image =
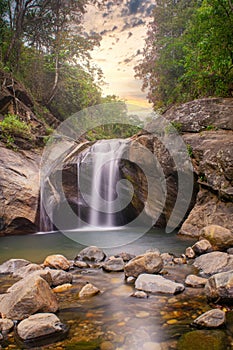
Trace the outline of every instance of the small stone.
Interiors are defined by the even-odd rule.
[[[225,313],[225,312],[219,309],[212,309],[199,316],[199,317],[195,319],[193,323],[198,326],[208,328],[216,328],[220,327],[224,325],[226,320]]]
[[[125,266],[123,259],[121,257],[115,258],[117,257],[111,257],[113,258],[109,258],[102,266],[105,271],[112,272],[116,272],[123,271],[124,269],[124,264]]]
[[[5,318],[3,319],[0,318],[0,331],[3,333],[8,333],[14,326],[14,324],[12,320],[10,319]]]
[[[188,286],[195,288],[204,287],[207,281],[207,280],[208,279],[204,278],[194,275],[188,275],[185,280],[185,284]]]
[[[101,248],[94,246],[89,246],[80,251],[79,255],[73,260],[75,261],[80,260],[88,262],[100,262],[104,260],[106,256],[106,255]]]
[[[143,299],[148,298],[147,292],[146,294],[144,291],[137,291],[131,295],[132,297],[141,298]]]
[[[136,278],[132,276],[131,276],[127,278],[126,281],[128,284],[134,284],[136,280]]]
[[[185,257],[180,257],[178,258],[174,258],[173,260],[175,264],[181,264],[179,265],[183,264],[187,264],[185,263],[187,262]]]
[[[72,284],[68,283],[62,285],[60,285],[54,288],[53,287],[53,292],[58,293],[66,291],[72,288]]]
[[[167,265],[165,264],[170,264],[170,266],[173,262],[174,256],[168,253],[163,253],[160,255],[162,259],[164,264]]]
[[[190,259],[193,259],[195,257],[195,253],[192,247],[188,247],[185,252],[186,257]]]
[[[177,319],[171,319],[167,321],[168,326],[169,325],[172,325],[178,323]]]
[[[135,259],[135,255],[129,253],[123,252],[119,254],[115,257],[121,257],[125,263],[126,262],[127,262],[133,259],[134,257]]]
[[[201,240],[195,243],[192,247],[193,251],[198,255],[199,255],[213,251],[212,246],[208,240],[206,239],[201,239]]]
[[[114,350],[115,348],[113,344],[109,341],[104,341],[104,342],[100,344],[100,350]]]
[[[82,268],[88,268],[89,266],[86,262],[77,260],[76,261],[75,260],[73,264],[75,267]]]
[[[149,317],[150,313],[149,315],[149,312],[143,311],[138,311],[140,312],[136,313],[136,317],[139,318],[145,318]]]
[[[162,348],[160,344],[155,342],[145,342],[143,345],[142,349],[145,350],[162,350]]]
[[[99,293],[100,291],[99,289],[90,283],[87,284],[83,287],[79,293],[79,297],[82,298],[90,297],[95,295]]]
[[[44,266],[47,267],[54,268],[54,269],[69,270],[69,269],[71,265],[69,261],[62,255],[58,254],[54,255],[47,256],[43,263]]]

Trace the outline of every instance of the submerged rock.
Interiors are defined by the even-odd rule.
[[[3,316],[11,319],[20,320],[39,311],[46,312],[56,312],[58,309],[58,303],[55,295],[51,289],[46,281],[42,278],[38,276],[31,277],[30,274],[28,277],[21,280],[13,285],[8,291],[8,292],[1,297],[0,308],[0,312]]]
[[[200,327],[211,328],[217,328],[222,326],[225,324],[226,318],[225,312],[219,309],[212,309],[199,316],[199,317],[194,320],[193,324]]]
[[[197,330],[195,331],[189,332],[182,335],[178,342],[177,346],[177,350],[224,350],[227,348],[226,339],[225,333],[219,330]]]
[[[87,247],[80,251],[79,255],[75,257],[74,261],[78,260],[82,260],[88,262],[100,262],[104,260],[106,256],[103,250],[102,249],[95,246],[89,246],[91,247]]]
[[[103,267],[103,269],[109,272],[114,272],[123,271],[125,265],[123,259],[120,257],[111,257],[105,262],[104,263],[102,267]]]
[[[196,258],[193,265],[197,268],[199,269],[201,274],[209,276],[217,273],[222,272],[233,270],[233,256],[223,252],[212,252],[200,256],[200,257]]]
[[[150,252],[143,254],[144,255],[137,256],[128,262],[125,266],[124,270],[127,277],[129,276],[138,277],[140,274],[145,273],[151,274],[160,272],[163,267],[163,261],[161,257],[159,256],[157,252]]]
[[[164,293],[175,294],[183,291],[185,288],[183,284],[174,282],[163,277],[159,275],[143,274],[141,274],[137,279],[135,283],[135,288],[147,292],[158,293],[156,292]]]
[[[220,273],[214,275],[209,278],[205,286],[205,291],[207,298],[209,301],[218,302],[223,302],[231,304],[233,303],[233,269],[232,271]]]
[[[200,236],[205,238],[217,249],[223,250],[229,248],[233,246],[233,233],[228,229],[218,225],[211,225],[204,227],[200,232]]]
[[[80,290],[79,295],[80,298],[84,298],[93,296],[99,293],[100,293],[100,291],[97,287],[90,283],[88,283]]]
[[[62,255],[58,254],[54,255],[47,256],[43,263],[44,266],[47,267],[54,268],[54,269],[69,270],[69,269],[71,265],[67,258]]]
[[[68,332],[68,328],[65,324],[61,323],[60,319],[56,315],[49,313],[39,313],[34,315],[33,315],[24,320],[19,323],[16,329],[17,338],[25,344],[27,345],[26,348],[31,345],[31,347],[44,345],[52,342],[64,339]]]
[[[9,274],[13,273],[17,270],[30,264],[31,264],[31,262],[27,260],[23,259],[12,259],[8,260],[0,265],[0,274]]]

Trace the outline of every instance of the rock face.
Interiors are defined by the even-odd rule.
[[[126,277],[130,276],[134,277],[138,277],[140,274],[145,273],[151,274],[160,272],[163,267],[163,262],[162,258],[156,253],[150,252],[136,257],[131,260],[126,264],[124,269]]]
[[[225,250],[233,246],[233,234],[230,230],[225,228],[218,225],[211,225],[204,227],[200,232],[200,236],[206,238],[215,248],[216,249],[221,249]]]
[[[11,319],[20,320],[39,311],[44,312],[56,312],[58,309],[58,303],[55,295],[50,288],[48,284],[45,280],[38,276],[36,276],[33,278],[29,275],[28,277],[23,279],[16,283],[9,289],[7,293],[2,296],[0,306],[0,313],[6,317]]]
[[[227,303],[232,304],[233,300],[233,270],[230,271],[216,274],[210,277],[207,282],[205,288],[205,292],[208,300],[215,302],[223,302]]]
[[[39,196],[39,173],[40,155],[35,152],[23,150],[16,152],[10,149],[5,148],[0,141],[0,179],[1,183],[0,196],[0,235],[19,234],[23,234],[35,232],[39,230],[38,214]]]
[[[185,288],[183,284],[177,283],[174,282],[164,278],[164,277],[158,275],[142,274],[137,278],[137,279],[135,283],[135,288],[147,292],[158,293],[156,292],[164,293],[175,294],[179,292],[182,292]]]

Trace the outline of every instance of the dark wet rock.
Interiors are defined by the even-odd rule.
[[[24,259],[12,259],[8,260],[0,265],[0,274],[11,274],[15,272],[17,270],[21,268],[30,264],[31,264],[31,262]]]
[[[185,280],[185,285],[186,285],[190,287],[197,288],[204,287],[207,281],[207,280],[208,279],[204,278],[194,275],[188,275]]]
[[[146,294],[144,291],[137,291],[130,296],[142,299],[148,298],[147,292]]]
[[[140,274],[145,273],[151,274],[160,272],[163,267],[163,261],[161,257],[156,253],[158,252],[149,252],[142,255],[136,257],[128,262],[125,266],[124,270],[127,277],[129,276],[138,277]]]
[[[51,275],[52,281],[51,285],[55,287],[59,285],[65,284],[67,283],[71,283],[73,279],[73,275],[70,273],[63,270],[57,270],[49,269],[45,269],[45,271],[48,271]]]
[[[214,302],[222,302],[226,303],[231,304],[233,303],[233,269],[232,271],[220,273],[214,275],[209,278],[205,286],[205,293],[206,295],[208,300]]]
[[[120,257],[111,257],[106,261],[104,262],[103,266],[102,266],[104,270],[110,272],[114,272],[123,271],[124,269],[125,264],[122,258]]]
[[[224,325],[226,320],[226,316],[225,311],[223,311],[219,309],[214,309],[210,310],[201,315],[193,321],[193,324],[199,327],[210,328],[218,328]]]
[[[196,258],[193,265],[200,270],[200,274],[208,276],[221,272],[233,270],[233,256],[223,252],[212,252],[200,256]]]
[[[13,329],[14,325],[13,321],[11,319],[3,318],[5,319],[0,318],[0,332],[1,330],[2,334],[6,334],[7,333]]]
[[[216,250],[224,250],[233,246],[233,232],[230,230],[221,226],[217,225],[211,225],[204,227],[200,232],[200,236],[206,238],[213,245]]]
[[[134,257],[135,259],[135,255],[134,254],[126,253],[128,252],[123,252],[121,253],[116,255],[116,257],[121,257],[125,263],[126,262],[127,262],[133,259]]]
[[[97,262],[97,263],[102,261],[104,260],[106,256],[103,250],[102,249],[95,246],[89,246],[91,247],[84,248],[74,260],[74,261],[79,260],[89,262],[93,262],[91,263]]]
[[[13,273],[13,277],[18,277],[22,278],[26,277],[31,273],[37,271],[43,271],[40,265],[36,264],[31,264],[33,263],[29,264],[18,269]]]
[[[187,247],[189,248],[186,248],[185,254],[187,258],[192,259],[195,257],[195,253],[192,247]]]
[[[79,297],[82,298],[91,297],[99,293],[100,293],[100,291],[97,287],[90,283],[88,283],[80,290],[79,295]]]
[[[192,247],[192,248],[196,255],[199,255],[207,253],[212,251],[213,250],[212,246],[208,240],[206,239],[201,239],[201,240],[195,243]]]
[[[146,292],[158,293],[156,292],[174,294],[181,292],[185,289],[184,285],[180,283],[176,283],[161,276],[157,275],[145,274],[141,274],[137,279],[135,283],[135,288],[139,290],[142,290]]]
[[[178,342],[177,346],[177,350],[226,350],[227,348],[227,342],[226,338],[225,333],[219,330],[194,330],[196,331],[189,332],[182,335]]]
[[[46,257],[43,263],[43,264],[45,267],[49,267],[54,269],[69,270],[71,264],[67,259],[67,258],[62,255],[58,254],[54,255],[51,255]]]
[[[47,282],[42,278],[38,276],[32,278],[30,274],[29,276],[25,278],[14,284],[13,288],[9,289],[7,293],[1,296],[0,308],[0,312],[3,316],[8,318],[17,320],[21,320],[39,311],[44,312],[56,312],[58,309],[58,303],[55,295],[50,288]]]

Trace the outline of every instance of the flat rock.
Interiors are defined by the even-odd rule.
[[[130,276],[137,277],[142,273],[146,273],[151,274],[160,272],[163,267],[163,261],[161,257],[155,252],[149,252],[142,255],[137,256],[128,262],[125,266],[124,270],[126,277]]]
[[[202,255],[196,258],[193,265],[201,271],[199,272],[203,275],[209,276],[217,273],[222,272],[233,270],[233,256],[223,252],[220,252],[216,251],[218,252],[213,252]]]
[[[62,324],[59,318],[55,315],[51,313],[40,313],[33,315],[23,320],[18,324],[17,329],[17,333],[20,338],[24,341],[29,340],[40,337],[44,337],[56,333],[63,333],[65,328],[66,328],[64,324]]]
[[[192,248],[195,253],[195,254],[199,255],[204,254],[208,252],[211,252],[213,250],[212,246],[208,240],[206,239],[201,239],[201,240],[195,243],[192,247]]]
[[[95,246],[89,246],[91,247],[87,247],[80,251],[80,252],[76,258],[73,260],[81,260],[89,262],[100,262],[104,260],[106,256],[103,250],[102,249]]]
[[[84,298],[93,296],[99,293],[100,291],[97,287],[90,283],[87,284],[80,290],[79,295],[80,298]]]
[[[215,248],[216,249],[223,250],[229,248],[233,246],[233,232],[230,230],[221,226],[217,225],[211,225],[204,227],[200,232],[200,236],[201,236],[207,239]]]
[[[204,278],[194,275],[188,275],[185,280],[185,285],[186,285],[190,287],[197,288],[204,287],[207,281],[207,280],[208,279]]]
[[[46,281],[42,278],[38,276],[31,277],[31,275],[23,279],[18,282],[10,289],[8,289],[8,292],[1,297],[0,308],[0,312],[3,316],[11,319],[20,320],[39,311],[46,312],[56,312],[58,309],[58,303],[55,295],[51,289]]]
[[[214,309],[210,310],[201,315],[193,321],[193,324],[199,326],[199,327],[212,328],[217,328],[222,326],[225,324],[226,318],[225,312],[219,309]]]
[[[232,304],[233,300],[233,269],[232,271],[220,273],[214,275],[209,278],[205,286],[205,293],[209,301],[218,302],[223,302],[227,303]]]
[[[175,294],[179,292],[182,292],[185,288],[183,284],[173,282],[159,275],[143,274],[141,274],[137,279],[135,283],[135,288],[139,290],[142,290],[146,292],[158,293],[156,292],[164,293]]]
[[[111,257],[105,262],[104,262],[103,266],[102,266],[105,271],[112,272],[116,272],[123,271],[124,269],[125,264],[122,258],[120,257]]]
[[[31,264],[31,262],[24,259],[12,259],[8,260],[0,265],[0,274],[11,274],[15,272],[17,270],[27,265]]]
[[[58,254],[54,255],[51,255],[46,257],[43,263],[43,264],[45,267],[49,267],[54,269],[69,270],[69,269],[71,265],[67,258],[62,255]]]

